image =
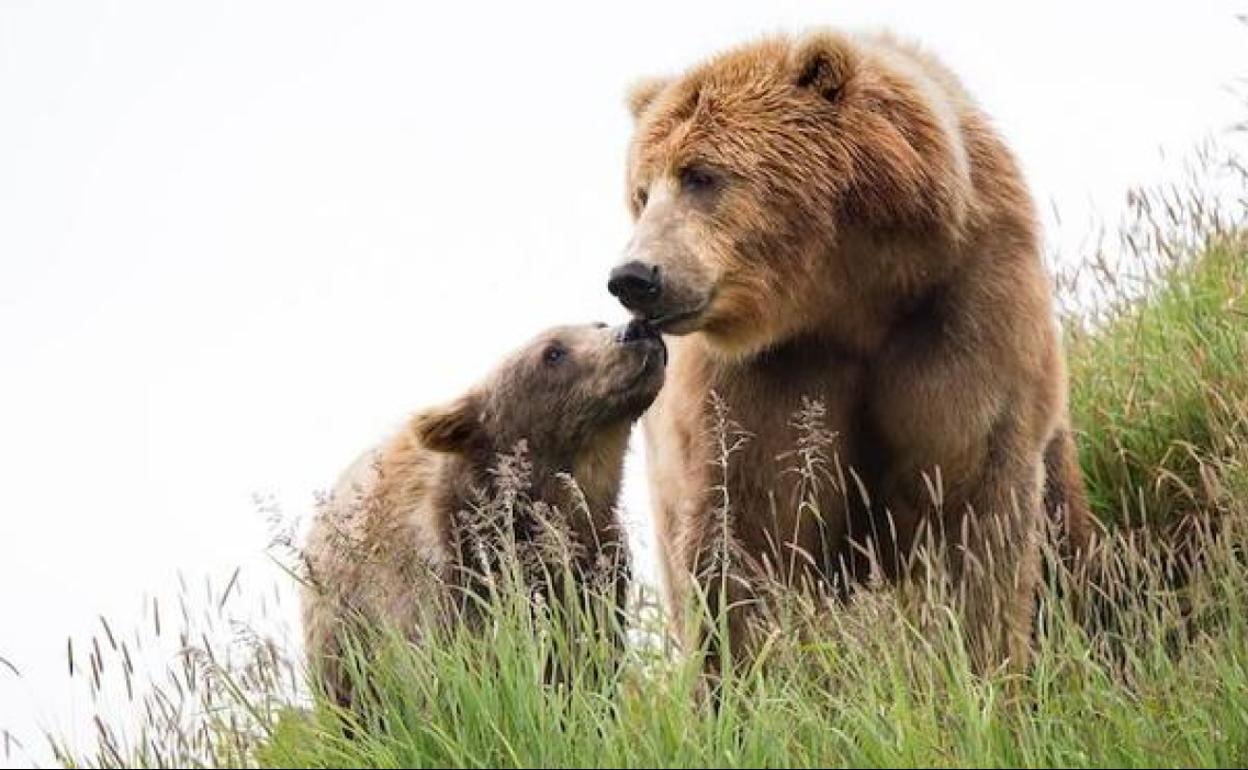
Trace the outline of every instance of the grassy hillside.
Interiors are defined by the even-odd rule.
[[[1244,236],[1220,235],[1209,239],[1196,259],[1171,259],[1166,276],[1149,290],[1147,301],[1118,304],[1095,332],[1072,329],[1068,336],[1073,420],[1081,435],[1080,456],[1093,504],[1105,522],[1165,522],[1186,515],[1219,511],[1245,492],[1245,438],[1248,434],[1248,334],[1248,258]]]
[[[1092,500],[1107,529],[1093,602],[1105,615],[1095,630],[1075,609],[1080,594],[1056,563],[1042,604],[1035,661],[1026,674],[972,675],[945,592],[928,588],[926,613],[887,589],[866,590],[835,614],[797,605],[780,621],[756,664],[725,677],[716,709],[701,704],[698,660],[671,655],[660,644],[636,644],[618,670],[609,665],[610,645],[594,634],[568,638],[557,618],[533,612],[523,592],[508,593],[491,607],[488,635],[452,633],[420,648],[382,639],[356,661],[373,694],[361,716],[345,714],[319,700],[307,708],[282,705],[276,651],[261,645],[248,667],[231,667],[191,655],[202,688],[179,686],[175,706],[148,705],[144,731],[123,734],[102,724],[98,753],[64,760],[70,764],[134,765],[257,764],[270,767],[785,766],[911,765],[954,766],[1243,766],[1248,760],[1248,461],[1248,243],[1238,230],[1204,222],[1180,239],[1141,241],[1137,264],[1145,266],[1129,291],[1118,291],[1123,274],[1102,270],[1097,314],[1068,328],[1073,412]],[[543,673],[558,660],[579,661],[569,684],[543,686]],[[1179,585],[1168,567],[1175,548],[1201,557]]]
[[[972,676],[952,621],[918,622],[889,591],[868,592],[799,642],[799,619],[781,628],[764,662],[727,681],[718,711],[696,705],[697,662],[669,662],[656,653],[635,652],[614,689],[592,686],[556,691],[539,686],[545,655],[561,655],[560,645],[533,642],[558,633],[513,608],[500,608],[496,633],[487,640],[458,637],[432,649],[392,651],[389,662],[366,668],[373,681],[380,681],[381,720],[358,724],[356,738],[345,740],[329,708],[284,718],[257,756],[268,766],[578,766],[1099,765],[1103,766],[1242,765],[1248,756],[1248,570],[1238,555],[1245,542],[1243,482],[1248,452],[1248,297],[1248,242],[1221,235],[1205,244],[1198,258],[1180,261],[1142,300],[1112,308],[1095,332],[1071,332],[1073,403],[1093,499],[1105,521],[1217,517],[1219,537],[1197,526],[1191,536],[1204,556],[1202,570],[1182,589],[1173,588],[1165,577],[1167,542],[1140,529],[1110,528],[1103,589],[1113,594],[1111,630],[1091,637],[1062,600],[1048,596],[1035,666],[1024,678]],[[577,653],[606,657],[605,648],[590,645]]]

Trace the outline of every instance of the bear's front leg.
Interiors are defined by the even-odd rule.
[[[973,663],[979,671],[987,673],[1004,664],[1013,671],[1024,669],[1029,660],[1036,599],[1040,576],[1041,539],[1043,530],[1042,494],[1044,473],[1042,456],[1018,451],[1016,442],[1012,452],[1001,448],[1009,445],[1012,428],[1003,427],[992,438],[978,483],[968,491],[965,503],[945,512],[945,549],[954,591],[954,600],[960,614]]]
[[[752,656],[751,638],[760,599],[757,589],[762,575],[729,540],[716,540],[713,531],[698,552],[698,560],[693,573],[696,596],[690,597],[695,604],[685,617],[690,625],[684,632],[692,650],[700,652],[704,657],[705,684],[712,689],[712,699],[722,676],[730,667],[748,663]]]

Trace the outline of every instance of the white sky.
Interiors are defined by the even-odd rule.
[[[623,201],[623,156],[630,126],[621,98],[633,77],[681,69],[706,53],[764,32],[827,23],[854,28],[887,26],[920,38],[961,73],[1016,149],[1044,206],[1055,201],[1065,223],[1054,241],[1077,244],[1089,223],[1118,213],[1125,188],[1169,173],[1160,149],[1178,155],[1246,115],[1228,89],[1248,68],[1248,27],[1233,20],[1244,2],[1042,2],[1026,7],[996,2],[507,4],[327,3],[0,2],[0,655],[23,669],[20,681],[0,666],[0,725],[37,744],[35,727],[70,724],[64,638],[88,629],[101,612],[125,629],[146,593],[168,588],[178,568],[191,577],[257,562],[267,532],[250,499],[253,492],[275,493],[289,513],[300,513],[355,454],[416,407],[454,395],[512,346],[551,323],[623,319],[603,284],[630,231]],[[634,517],[646,520],[646,495],[634,483],[626,499]]]

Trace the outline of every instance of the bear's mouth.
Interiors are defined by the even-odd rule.
[[[666,334],[680,335],[696,331],[697,327],[696,321],[703,314],[710,303],[709,300],[693,308],[672,311],[659,315],[652,315],[645,318],[646,322],[655,329]]]

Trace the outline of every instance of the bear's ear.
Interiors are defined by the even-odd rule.
[[[655,99],[661,91],[665,89],[671,82],[671,78],[659,77],[648,77],[635,82],[628,90],[626,98],[626,103],[633,118],[638,119]]]
[[[446,405],[427,410],[418,414],[412,419],[411,427],[421,444],[432,450],[449,453],[461,453],[466,451],[480,434],[482,427],[480,419],[480,408],[476,398],[472,396],[464,396]]]
[[[798,87],[814,90],[828,100],[835,101],[839,98],[856,70],[856,56],[851,42],[844,36],[833,32],[823,31],[807,35],[796,42],[790,60],[790,64],[793,81]]]

